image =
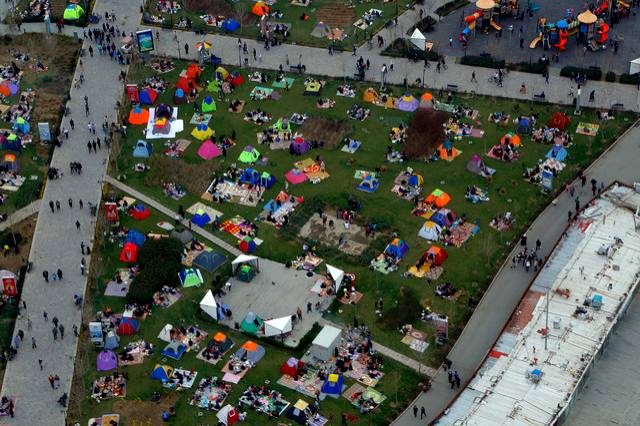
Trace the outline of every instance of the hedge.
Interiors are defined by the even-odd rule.
[[[434,50],[428,51],[423,51],[413,47],[408,40],[402,38],[398,38],[391,43],[382,51],[382,55],[393,57],[400,57],[418,60],[423,60],[427,59],[430,61],[437,61],[440,59],[440,55]]]
[[[471,3],[467,0],[453,0],[436,9],[434,13],[440,17],[445,16]]]
[[[619,83],[623,84],[636,85],[640,84],[640,75],[639,73],[633,74],[625,74],[627,73],[620,75]]]
[[[514,71],[518,71],[528,73],[539,74],[543,74],[544,70],[546,69],[546,65],[541,63],[535,62],[521,62],[516,64],[509,64],[509,68]]]
[[[480,67],[497,69],[505,67],[505,61],[495,58],[488,54],[477,56],[469,55],[462,57],[460,63],[464,65]]]
[[[598,67],[591,67],[585,68],[570,66],[566,66],[561,69],[560,75],[564,77],[574,77],[580,74],[585,75],[588,80],[597,81],[601,80],[602,76],[602,70]]]
[[[605,80],[608,82],[615,82],[616,80],[616,75],[614,72],[610,71],[608,72],[607,72],[605,76]]]

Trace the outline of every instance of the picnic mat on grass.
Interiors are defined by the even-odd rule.
[[[217,216],[221,216],[224,214],[223,213],[219,211],[200,202],[196,202],[196,203],[189,207],[186,211],[191,214],[193,215],[200,209],[205,211],[213,221]]]
[[[248,372],[251,368],[246,368],[243,370],[241,370],[239,374],[235,374],[230,367],[231,361],[230,359],[221,369],[221,372],[225,373],[225,375],[228,374],[238,377],[238,381],[244,377]],[[232,382],[235,383],[239,383],[237,382]]]
[[[596,136],[599,129],[599,125],[598,124],[590,123],[579,122],[576,129],[576,133],[579,134],[590,136]]]
[[[112,297],[123,297],[127,296],[130,287],[130,283],[119,283],[112,281],[107,284],[104,295]]]
[[[222,356],[220,356],[216,359],[210,358],[212,359],[208,359],[203,356],[204,351],[208,349],[205,347],[197,354],[196,358],[200,360],[215,366],[216,365],[222,360]]]
[[[358,150],[362,143],[359,141],[352,141],[351,145],[348,143],[344,145],[341,149],[342,152],[353,154]]]
[[[201,124],[208,124],[212,117],[212,114],[194,113],[190,120],[190,124],[196,125]]]
[[[354,178],[360,180],[365,179],[367,176],[372,175],[375,177],[376,177],[376,173],[371,171],[360,170],[356,170],[356,171],[354,174]]]
[[[288,83],[288,88],[291,88],[295,80],[295,79],[288,77],[284,77],[283,79],[279,81],[275,81],[272,83],[272,87],[279,88],[285,88]]]
[[[238,384],[239,382],[242,378],[242,376],[230,373],[225,373],[222,380],[229,383]]]
[[[239,103],[237,106],[235,112],[232,108],[228,108],[228,111],[232,113],[239,114],[243,112],[243,109],[246,104],[246,101],[239,101]]]
[[[349,298],[345,298],[343,297],[339,299],[340,302],[344,304],[356,304],[362,299],[363,295],[362,293],[356,291],[355,293],[350,293],[350,294]]]

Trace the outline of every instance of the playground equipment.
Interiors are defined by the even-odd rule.
[[[497,31],[501,31],[502,27],[493,18],[513,17],[517,16],[519,8],[518,0],[479,0],[475,3],[476,9],[474,13],[463,18],[464,22],[467,24],[459,36],[460,41],[466,44],[472,31],[479,29],[486,34],[492,28]]]

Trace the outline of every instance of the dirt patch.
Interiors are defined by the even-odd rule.
[[[323,141],[326,149],[335,149],[353,129],[351,122],[340,120],[330,119],[323,117],[311,117],[301,126],[300,131],[306,139],[311,140]]]
[[[413,121],[407,131],[407,141],[404,146],[404,151],[409,159],[416,160],[421,160],[431,155],[434,149],[446,139],[442,125],[448,120],[448,114],[444,112],[424,109],[420,108],[416,114]]]
[[[0,257],[0,264],[2,265],[2,269],[6,269],[16,273],[24,263],[29,254],[33,235],[35,231],[35,226],[37,218],[37,213],[10,228],[12,230],[20,234],[22,238],[22,240],[18,246],[20,251],[16,254],[14,250],[11,250],[9,255],[5,257],[4,256]]]
[[[335,5],[329,5],[318,8],[316,15],[318,21],[326,24],[332,27],[336,27],[344,29],[348,28],[355,20],[355,9],[344,5],[337,4]]]
[[[144,179],[145,186],[152,187],[161,187],[164,181],[171,181],[176,182],[184,186],[190,194],[202,194],[207,188],[210,182],[213,170],[215,171],[217,163],[207,164],[206,167],[201,164],[191,164],[181,160],[177,160],[165,157],[152,157],[150,163],[150,170]]]
[[[300,230],[299,236],[303,238],[321,242],[323,244],[332,247],[336,247],[341,251],[347,254],[354,256],[362,254],[372,240],[366,236],[363,228],[355,224],[350,225],[348,229],[344,227],[345,221],[336,218],[335,211],[327,211],[328,220],[326,226],[322,224],[322,219],[315,213]],[[344,243],[339,247],[337,247],[341,237]],[[332,227],[330,222],[334,222]]]
[[[180,397],[177,393],[168,393],[161,396],[159,402],[143,401],[134,401],[120,399],[113,404],[114,411],[120,414],[122,419],[128,424],[153,425],[159,425],[164,424],[162,417],[162,410],[168,410],[170,405],[174,405]]]

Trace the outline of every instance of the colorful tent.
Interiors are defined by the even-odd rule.
[[[194,82],[186,77],[180,77],[177,82],[176,84],[176,88],[182,89],[185,93],[189,93],[196,86]]]
[[[153,147],[149,142],[142,140],[138,140],[135,145],[133,151],[133,158],[148,158],[152,155]]]
[[[149,110],[146,109],[139,106],[134,106],[131,110],[129,115],[128,122],[133,125],[146,125],[149,120]]]
[[[294,184],[299,184],[306,181],[308,179],[306,175],[300,170],[296,168],[294,168],[285,174],[285,179],[290,183],[296,185]]]
[[[192,222],[196,225],[202,227],[204,227],[213,220],[211,218],[203,209],[198,209],[192,218]]]
[[[29,122],[22,117],[18,117],[15,121],[12,128],[13,131],[16,132],[23,134],[28,134],[30,131],[30,126]]]
[[[418,233],[418,236],[427,240],[432,241],[437,241],[442,231],[442,227],[434,222],[428,220],[421,228]]]
[[[124,317],[118,326],[117,331],[119,335],[133,335],[137,333],[139,328],[138,323],[134,318]]]
[[[200,286],[204,281],[201,273],[198,269],[194,268],[185,268],[178,274],[182,286],[186,288],[196,286]]]
[[[175,92],[174,93],[174,103],[177,105],[185,104],[187,102],[187,98],[184,91],[180,88],[176,88]]]
[[[158,93],[153,89],[149,87],[140,92],[138,100],[139,100],[140,104],[152,105],[158,97]]]
[[[433,109],[434,103],[434,99],[432,94],[430,93],[426,92],[421,96],[420,101],[420,108]]]
[[[303,137],[296,137],[291,143],[289,149],[290,153],[297,155],[302,155],[308,151],[309,151],[311,147],[310,146]]]
[[[14,83],[13,83],[8,80],[3,80],[5,81],[0,82],[0,95],[7,97],[15,95],[19,90],[18,86]]]
[[[570,122],[570,117],[563,112],[559,111],[553,114],[548,123],[548,126],[551,127],[557,128],[564,131]]]
[[[64,11],[63,16],[64,20],[77,20],[81,18],[84,14],[84,10],[80,5],[71,3],[73,4],[68,4]]]
[[[281,366],[280,370],[281,374],[289,376],[297,380],[298,376],[298,371],[301,371],[304,366],[303,362],[294,357],[291,357]],[[266,326],[267,322],[265,322],[265,336],[266,334]]]
[[[120,261],[129,263],[136,262],[139,250],[138,246],[131,242],[127,242],[124,246],[120,254],[119,259]]]
[[[280,132],[292,132],[291,121],[286,118],[279,118],[275,124],[273,125],[273,129]]]
[[[205,96],[201,104],[201,111],[204,113],[212,112],[216,111],[216,104],[212,97],[210,96]]]
[[[242,75],[238,73],[234,72],[232,75],[231,82],[230,80],[231,85],[235,88],[241,86],[243,83],[244,85],[244,79]]]
[[[557,161],[564,162],[566,159],[568,155],[568,151],[561,145],[555,145],[546,153],[546,158],[549,158],[553,159]]]
[[[335,398],[339,397],[343,390],[344,384],[343,376],[338,374],[329,374],[326,379],[321,389],[322,393]]]
[[[491,176],[495,173],[495,169],[490,168],[485,165],[484,162],[480,156],[475,153],[468,162],[466,167],[467,171],[468,171],[483,177],[487,177]]]
[[[416,110],[420,105],[419,100],[414,97],[409,93],[407,92],[404,96],[400,97],[397,104],[397,108],[402,111],[408,112],[412,112]]]
[[[390,243],[389,243],[385,249],[385,254],[389,256],[395,257],[396,259],[400,259],[408,252],[409,248],[407,244],[403,240],[396,238]]]
[[[1,289],[2,293],[6,296],[14,297],[18,295],[17,286],[17,279],[16,275],[12,272],[8,270],[0,270],[0,284],[2,285]]]
[[[456,219],[457,217],[455,213],[449,209],[441,208],[435,213],[430,217],[430,222],[431,221],[444,228],[446,227],[450,227]]]
[[[358,186],[357,189],[358,189],[365,192],[371,193],[375,192],[378,188],[379,186],[379,182],[377,178],[372,174],[370,174],[365,177]]]
[[[246,356],[247,361],[248,361],[255,365],[263,358],[266,353],[265,348],[259,345],[252,341],[247,341],[236,351],[235,355],[238,359],[242,359]]]
[[[246,169],[245,169],[241,176],[240,175],[239,182],[242,183],[246,183],[252,185],[256,185],[259,183],[260,177],[261,176],[260,172],[250,167]]]
[[[202,123],[195,127],[191,133],[192,136],[197,139],[203,141],[209,138],[214,134],[213,130],[209,128],[206,124]]]
[[[226,19],[222,24],[221,28],[225,31],[228,32],[233,32],[237,30],[240,26],[239,22],[233,19]]]
[[[514,147],[519,147],[521,144],[521,139],[518,135],[511,132],[509,132],[502,137],[500,141],[502,145],[508,144],[513,146]]]
[[[265,15],[269,12],[269,8],[267,4],[262,1],[257,1],[253,6],[251,10],[252,14],[261,17]]]
[[[215,78],[218,80],[225,81],[229,79],[230,75],[228,71],[224,68],[222,66],[218,66],[215,71]]]
[[[231,426],[239,422],[240,417],[238,412],[235,408],[228,404],[221,408],[216,414],[217,420],[225,426]]]
[[[261,187],[267,189],[271,188],[276,182],[276,180],[275,176],[274,176],[269,173],[265,171],[261,175],[258,184]]]
[[[248,312],[242,322],[240,326],[241,330],[248,334],[255,335],[260,331],[263,326],[263,320],[259,316],[252,312]]]
[[[437,188],[427,197],[426,197],[424,201],[429,204],[434,204],[438,208],[446,206],[451,200],[450,196],[445,192]]]
[[[183,354],[187,351],[187,347],[183,342],[172,341],[165,347],[161,353],[162,355],[166,356],[175,360],[179,360]]]
[[[12,153],[5,153],[0,160],[0,167],[7,171],[17,173],[20,168],[18,159],[16,155]]]
[[[438,246],[433,245],[423,254],[422,259],[431,264],[435,266],[440,266],[448,257],[448,255],[444,249]]]
[[[130,213],[133,218],[137,220],[143,220],[149,217],[150,213],[149,209],[145,206],[140,204],[136,205],[130,209]]]
[[[247,145],[249,146],[245,147],[238,158],[238,162],[239,161],[243,163],[254,163],[260,158],[260,154],[258,150],[252,147],[254,146],[250,145]]]
[[[129,242],[134,244],[138,247],[141,247],[144,242],[146,239],[145,235],[138,231],[134,230],[129,230],[126,237],[125,243],[129,243]]]
[[[409,178],[407,182],[408,185],[412,187],[420,187],[422,186],[424,181],[423,177],[419,174],[413,173]]]
[[[257,246],[255,242],[251,237],[247,236],[245,236],[239,243],[239,249],[244,253],[245,253],[249,254],[254,252]]]
[[[187,78],[195,82],[199,79],[202,73],[202,68],[195,63],[192,63],[187,67],[186,72]],[[208,43],[204,42],[204,43],[208,45]],[[196,48],[198,49],[198,47],[196,44]]]
[[[462,152],[454,147],[451,141],[447,140],[439,145],[437,149],[439,158],[446,161],[451,161],[461,154]]]
[[[222,152],[218,146],[209,139],[208,139],[202,143],[198,149],[197,153],[202,159],[207,160],[212,159],[222,155]]]
[[[118,363],[116,355],[113,351],[109,350],[102,350],[98,355],[96,361],[97,371],[107,371],[115,369],[118,367]]]
[[[173,375],[174,370],[172,366],[156,364],[151,374],[151,379],[163,381],[163,382],[169,380]]]

